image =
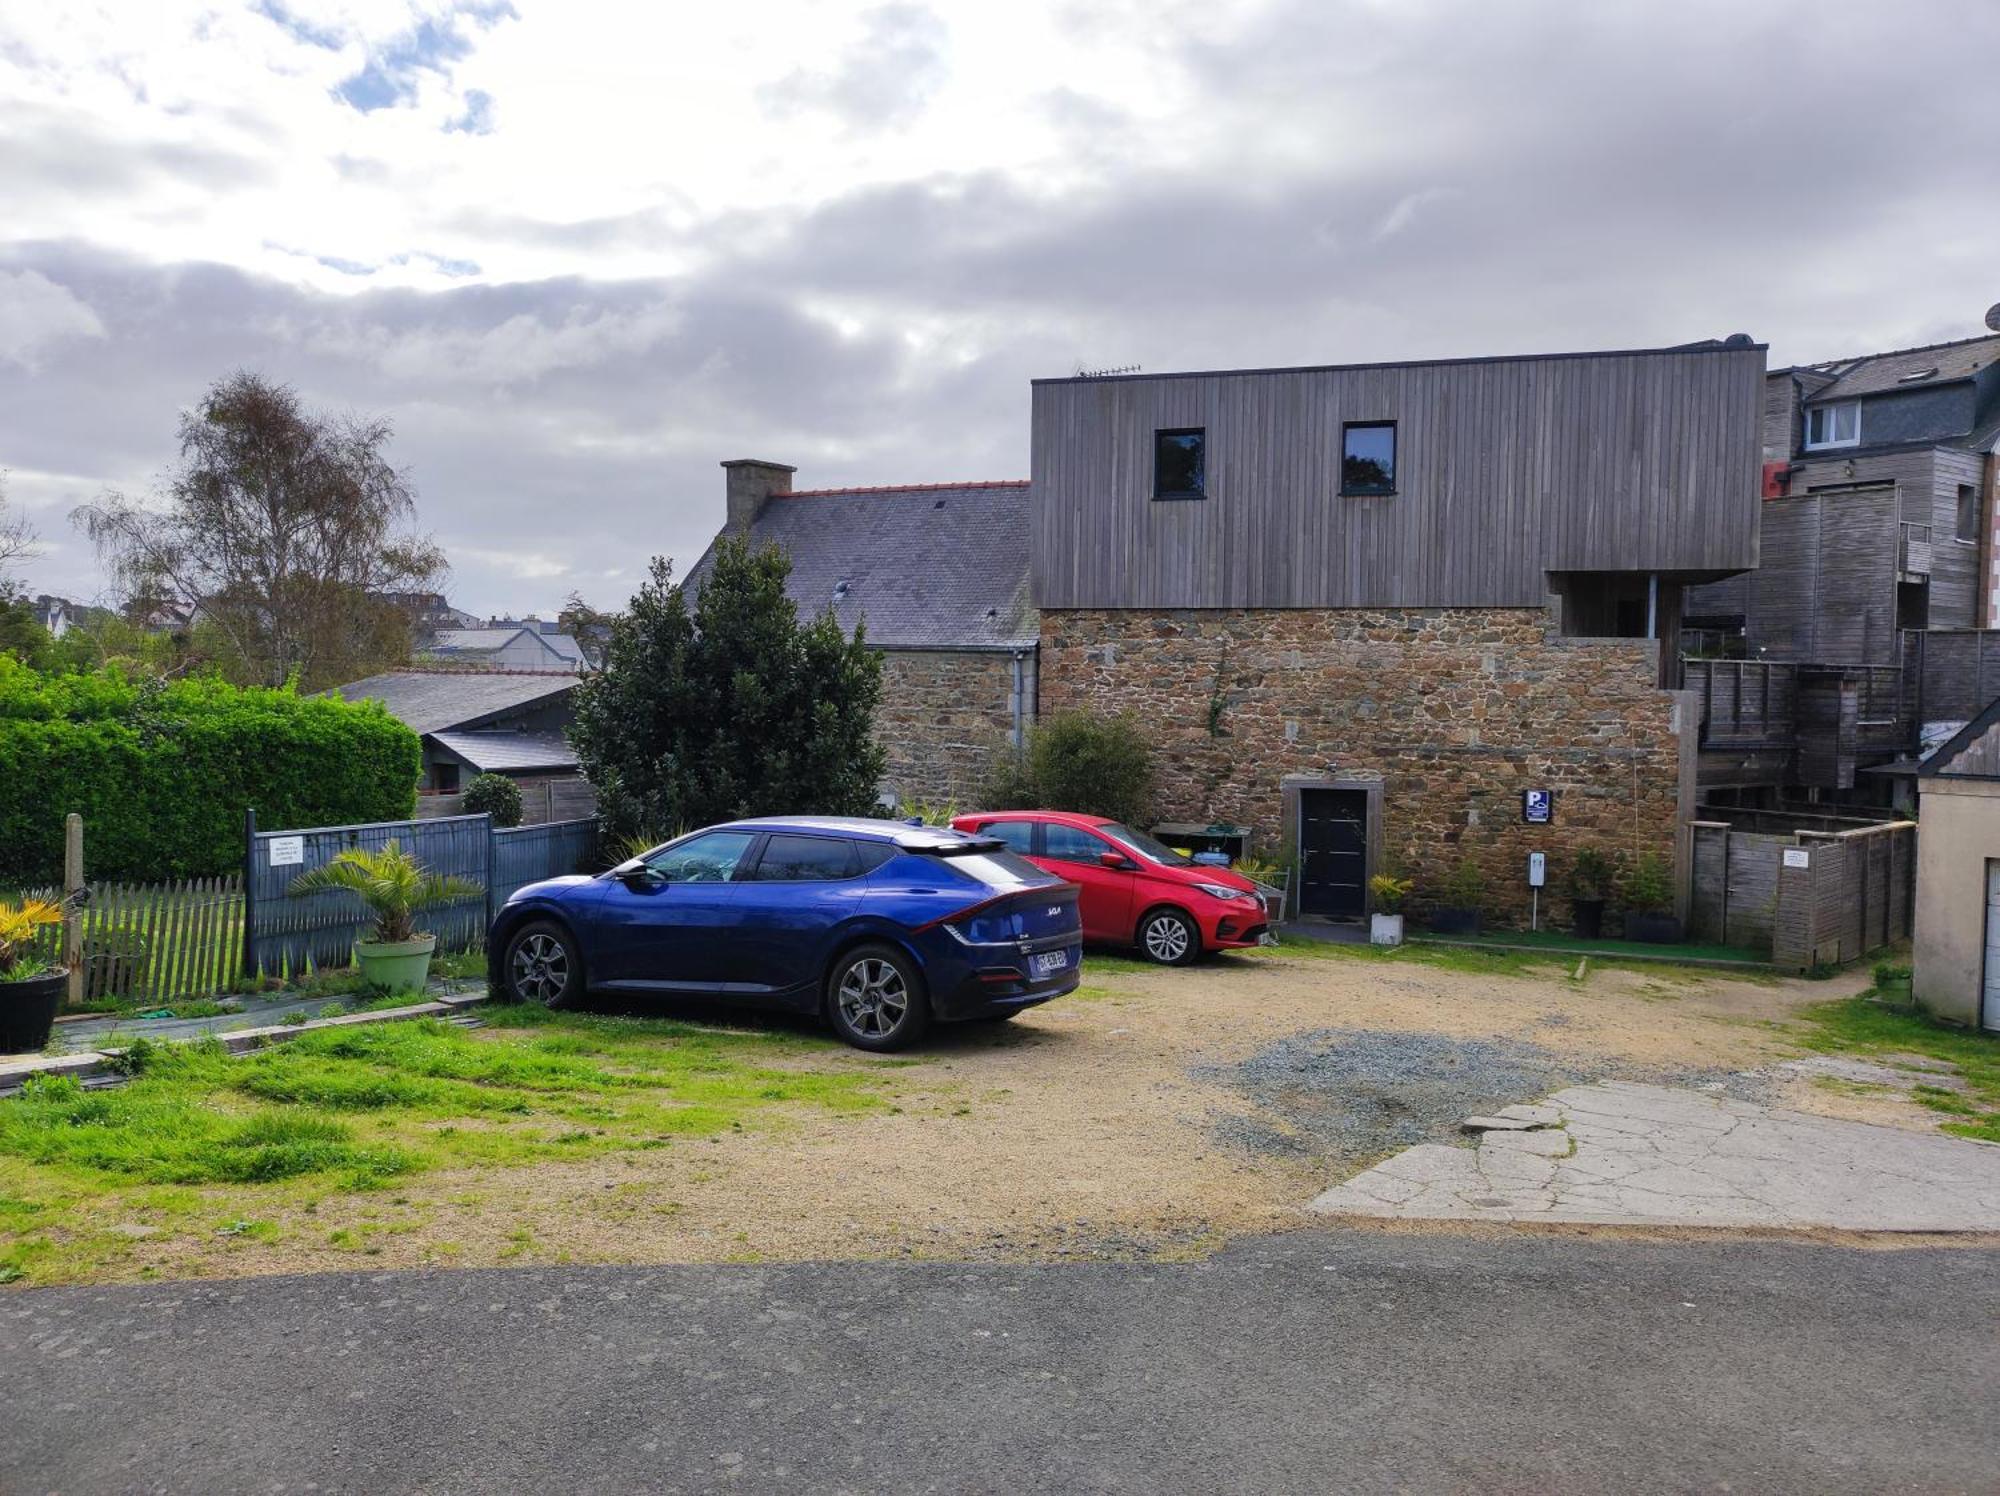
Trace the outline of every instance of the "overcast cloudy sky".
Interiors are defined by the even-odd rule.
[[[390,417],[430,528],[452,556],[454,599],[476,611],[552,609],[567,591],[618,604],[653,553],[691,563],[721,518],[721,459],[754,455],[798,464],[800,486],[1025,476],[1029,378],[1134,362],[1150,370],[1635,346],[1750,331],[1786,363],[1973,334],[2000,291],[2000,171],[1992,112],[2000,7],[1989,0],[1014,0],[706,4],[517,0],[8,5],[0,45],[0,465],[49,544],[30,582],[88,598],[103,584],[66,515],[110,485],[141,492],[171,458],[176,412],[239,365],[291,382],[311,401]]]

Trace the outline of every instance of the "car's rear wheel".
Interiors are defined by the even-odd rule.
[[[1137,944],[1142,954],[1160,964],[1179,966],[1189,964],[1201,954],[1200,933],[1190,917],[1178,909],[1162,908],[1149,912],[1140,923],[1137,933]]]
[[[877,1053],[899,1049],[919,1039],[930,1027],[931,1015],[927,994],[915,965],[907,955],[886,944],[868,944],[851,949],[836,960],[826,982],[826,1017],[839,1038],[856,1047]]]
[[[511,935],[504,954],[501,975],[506,997],[550,1008],[561,1008],[582,994],[584,968],[572,934],[553,921],[539,920],[524,924]]]

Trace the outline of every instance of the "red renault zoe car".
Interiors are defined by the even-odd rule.
[[[1200,864],[1144,833],[1101,817],[1053,811],[1006,811],[963,815],[952,821],[956,829],[996,838],[1040,867],[1080,886],[1083,939],[1087,942],[1136,946],[1147,958],[1169,965],[1188,964],[1207,951],[1255,946],[1266,934],[1266,911],[1256,884],[1231,869]]]

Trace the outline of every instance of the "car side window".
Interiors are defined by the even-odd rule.
[[[673,883],[710,883],[730,881],[756,837],[752,832],[718,831],[696,836],[649,856],[645,863]]]
[[[745,875],[746,881],[771,882],[808,882],[844,880],[856,876],[860,871],[854,845],[845,839],[774,833],[769,837],[754,869]]]
[[[985,823],[980,829],[979,834],[993,837],[1005,843],[1008,848],[1016,853],[1027,854],[1032,850],[1034,822],[1014,820]]]
[[[1049,859],[1079,862],[1095,863],[1105,851],[1112,850],[1102,839],[1083,829],[1057,823],[1044,823],[1045,854]]]

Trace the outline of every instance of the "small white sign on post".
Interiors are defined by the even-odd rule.
[[[1784,866],[1790,868],[1805,868],[1810,866],[1810,855],[1807,849],[1788,848],[1783,850],[1782,858]]]
[[[302,836],[283,836],[273,838],[269,844],[269,865],[274,867],[283,866],[302,865],[304,860],[304,840]]]

